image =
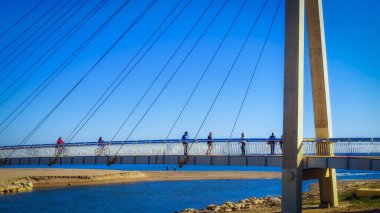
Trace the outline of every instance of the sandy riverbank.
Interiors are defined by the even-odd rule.
[[[143,172],[132,171],[110,170],[75,169],[0,169],[0,182],[22,180],[30,180],[33,184],[33,189],[44,188],[51,188],[69,186],[74,186],[95,185],[106,184],[129,183],[134,182],[157,181],[193,180],[211,180],[242,179],[251,179],[280,178],[282,173],[276,172],[238,172],[230,171],[222,172],[218,171],[206,172],[181,171]]]

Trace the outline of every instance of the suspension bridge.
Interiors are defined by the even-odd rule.
[[[124,144],[115,164],[178,164],[183,161],[184,157],[183,143],[179,140],[152,140],[148,141],[131,141],[125,142],[119,141],[115,141],[110,145],[99,146],[98,142],[90,142],[72,143],[68,146],[64,148],[65,151],[59,154],[56,164],[107,164],[111,158],[110,153],[114,153]],[[214,139],[211,153],[207,154],[208,145],[206,140],[188,141],[194,144],[192,149],[188,153],[190,157],[186,164],[197,165],[222,165],[255,166],[282,166],[282,153],[281,140],[277,139],[274,148],[274,153],[272,153],[268,144],[268,139],[260,138],[250,138],[246,140],[245,154],[242,154],[240,143],[241,139]],[[380,138],[331,138],[329,143],[333,144],[334,156],[322,156],[317,154],[322,151],[317,149],[316,143],[321,143],[314,139],[305,139],[303,143],[303,151],[305,155],[304,161],[304,168],[331,168],[380,171]],[[33,144],[35,145],[13,146],[2,146],[0,152],[1,156],[6,156],[13,152],[13,157],[6,163],[9,165],[48,165],[53,156],[57,156],[57,146],[50,144]],[[326,144],[328,146],[327,142],[321,142]]]
[[[68,76],[80,75],[76,80],[67,85],[50,106],[28,130],[17,130],[15,136],[26,134],[16,144],[7,137],[0,149],[1,165],[103,164],[168,164],[270,166],[279,166],[283,167],[282,190],[283,196],[282,211],[287,212],[301,212],[302,180],[319,179],[322,206],[338,206],[335,169],[380,170],[380,138],[333,138],[332,133],[329,87],[322,0],[279,0],[243,1],[211,0],[207,1],[183,0],[168,2],[152,0],[140,4],[140,10],[136,10],[136,1],[130,0],[121,1],[115,8],[109,0],[90,1],[86,0],[49,2],[41,0],[0,34],[0,40],[35,13],[40,13],[11,39],[1,45],[1,78],[0,105],[4,110],[0,123],[0,134],[6,134],[19,119],[28,120],[27,110],[37,102],[42,94],[51,92],[51,86],[61,81],[65,72],[84,53],[93,51],[89,48],[98,37],[106,37],[101,55],[93,56],[97,60],[83,71]],[[234,138],[256,76],[275,22],[284,4],[285,12],[285,36],[283,124],[283,137],[279,139],[255,138]],[[119,72],[110,72],[102,77],[111,76],[106,86],[102,87],[98,97],[91,94],[87,97],[94,101],[79,119],[73,118],[74,127],[67,134],[64,145],[30,143],[33,137],[59,110],[65,119],[65,104],[110,56],[141,24],[144,30],[140,31],[141,46],[129,44],[133,52],[122,58],[123,65]],[[138,87],[131,96],[140,96],[128,104],[129,111],[117,127],[113,126],[114,133],[106,143],[90,142],[75,142],[77,138],[107,103],[137,71],[142,72],[138,67],[150,63],[147,59],[151,53],[163,63],[148,68],[159,72],[146,74],[151,78],[138,80],[147,88]],[[199,136],[205,131],[205,126],[227,86],[244,55],[254,34],[260,26],[260,22],[265,22],[255,58],[245,76],[244,88],[232,95],[238,97],[237,108],[228,112],[234,117],[230,120],[231,128],[226,134],[227,138],[203,139]],[[165,93],[170,89],[179,76],[194,55],[207,60],[205,64],[196,63],[197,77],[191,83],[183,82],[192,86],[181,100],[169,103],[178,106],[170,123],[162,140],[132,140],[133,136]],[[314,112],[315,138],[303,138],[304,21],[306,16]],[[194,107],[192,101],[197,93],[214,93],[203,105],[208,106],[203,114],[192,138],[170,139],[189,108]],[[222,69],[227,71],[215,74],[220,82],[214,83],[209,73],[218,62],[220,54],[232,50],[225,47],[241,26],[239,22],[249,22],[248,28],[239,34],[239,41],[232,46],[236,50],[222,60],[231,60],[230,64],[224,63]],[[178,40],[178,45],[165,51],[161,43],[170,30],[181,28],[185,29]],[[110,33],[108,27],[126,11],[130,12],[127,21],[117,28],[121,30]],[[209,55],[196,51],[210,35],[218,31],[216,46],[201,49]],[[99,14],[105,14],[106,6],[111,13],[99,19]],[[144,24],[145,19],[154,19],[154,24]],[[117,140],[120,134],[126,134],[125,140]],[[217,85],[211,92],[206,91],[210,85]],[[228,13],[229,20],[222,19],[224,13]],[[191,14],[191,22],[183,16],[189,18],[188,10]],[[69,54],[57,57],[63,51]],[[164,6],[165,12],[156,9]],[[72,40],[81,41],[71,45]],[[204,82],[211,84],[202,88]],[[94,30],[86,26],[97,26]],[[161,50],[154,52],[157,45]],[[79,99],[88,98],[81,95]]]

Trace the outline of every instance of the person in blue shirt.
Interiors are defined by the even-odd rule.
[[[208,138],[207,141],[208,148],[206,154],[207,155],[211,155],[211,152],[213,148],[213,141],[212,132],[209,132]]]
[[[241,141],[239,142],[241,145],[241,155],[244,155],[242,156],[246,155],[246,148],[245,150],[246,142],[246,137],[244,132],[242,132],[241,135]]]
[[[182,138],[182,142],[184,150],[184,155],[187,156],[188,154],[188,142],[189,138],[187,130],[183,135]]]

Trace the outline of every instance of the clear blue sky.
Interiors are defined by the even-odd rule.
[[[380,1],[376,0],[325,0],[323,4],[326,36],[333,128],[334,137],[380,137],[380,55],[379,50],[380,19],[378,15]],[[101,62],[95,69],[63,103],[26,143],[53,143],[59,135],[65,139],[97,99],[142,45],[178,1],[160,0]],[[137,66],[130,75],[76,137],[73,141],[95,141],[101,135],[107,140],[113,136],[118,128],[206,7],[209,1],[193,0],[185,11]],[[283,101],[284,3],[283,1],[262,57],[234,134],[237,138],[242,130],[250,137],[267,137],[272,131],[278,136],[282,135]],[[226,6],[167,88],[133,134],[130,139],[159,139],[165,137],[178,114],[244,0],[228,1]],[[122,11],[51,84],[0,136],[1,145],[18,144],[90,68],[147,5],[148,1],[132,0]],[[169,138],[179,138],[184,131],[189,131],[190,138],[194,136],[258,13],[265,0],[248,0],[236,23],[180,120]],[[252,72],[276,8],[277,0],[269,0],[257,25],[212,111],[200,133],[200,138],[205,137],[211,130],[216,138],[228,137]],[[82,28],[8,100],[1,107],[0,122],[37,87],[94,31],[122,4],[123,0],[111,0]],[[0,55],[1,62],[29,35],[37,41],[8,67],[3,68],[7,61],[0,65],[0,79],[4,78],[18,63],[23,62],[16,71],[0,85],[0,91],[4,90],[56,42],[100,0],[91,0],[55,34],[49,35],[52,31],[39,35],[50,23],[40,26],[54,10]],[[122,130],[115,139],[124,140],[182,60],[204,30],[224,1],[216,0],[204,17]],[[4,31],[40,1],[34,0],[0,0],[0,34]],[[47,10],[55,4],[58,0],[50,0],[45,2],[18,25],[0,39],[1,50]],[[309,66],[306,50],[305,77],[304,137],[314,137],[314,131]],[[77,1],[70,1],[51,22]],[[28,59],[23,59],[35,48],[33,55]],[[9,91],[0,97],[0,102],[8,95]],[[41,28],[33,34],[36,27]]]

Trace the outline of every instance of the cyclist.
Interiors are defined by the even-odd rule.
[[[108,148],[106,148],[107,143],[104,141],[102,137],[99,137],[98,142],[97,141],[98,148],[95,149],[95,155],[99,156],[103,154],[104,155],[106,156],[110,154],[110,152]]]
[[[64,149],[64,142],[62,138],[60,137],[59,137],[56,144],[56,156],[57,156],[61,155]]]
[[[105,145],[105,143],[102,137],[99,137],[98,142],[97,143],[99,147],[104,147]]]
[[[60,136],[57,141],[57,147],[63,148],[64,146],[64,142]]]

